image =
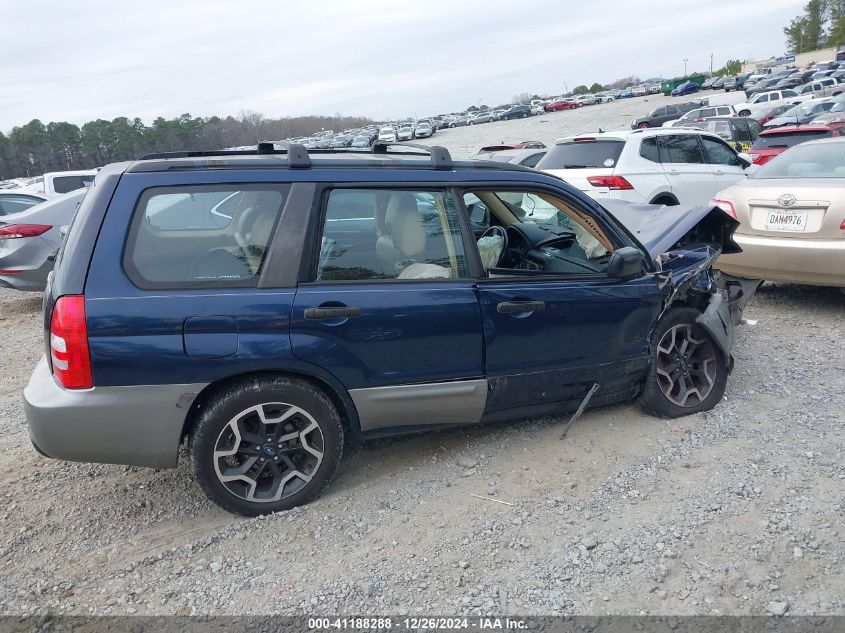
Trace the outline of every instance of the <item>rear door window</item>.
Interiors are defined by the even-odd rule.
[[[692,134],[686,134],[684,135],[669,135],[659,137],[660,149],[662,162],[667,163],[701,163],[705,162],[703,158],[697,136]]]
[[[617,162],[625,143],[620,139],[586,139],[566,142],[554,145],[538,164],[537,169],[568,169],[591,168],[612,168]]]
[[[316,281],[364,281],[387,280],[452,279],[468,277],[468,270],[456,204],[451,193],[437,190],[335,189],[329,193],[326,203]]]
[[[143,192],[136,206],[124,255],[124,268],[131,281],[137,286],[144,289],[205,287],[256,286],[275,225],[289,188],[285,185],[267,184],[234,184],[230,185],[191,185],[149,188]]]

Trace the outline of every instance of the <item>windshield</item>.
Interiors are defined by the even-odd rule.
[[[618,160],[625,142],[620,139],[592,139],[590,140],[566,142],[554,145],[537,165],[537,169],[568,169],[591,168],[612,168]]]
[[[832,133],[828,130],[809,130],[805,131],[799,131],[768,134],[761,134],[753,144],[751,149],[781,148],[789,148],[807,141],[830,137]]]
[[[800,145],[783,153],[762,166],[748,177],[756,179],[805,178],[845,178],[845,143],[834,142],[808,145]]]

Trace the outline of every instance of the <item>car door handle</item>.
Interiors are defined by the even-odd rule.
[[[680,172],[678,170],[672,169],[670,169],[665,172],[671,175],[678,175]]]
[[[539,311],[545,310],[546,303],[542,301],[513,301],[509,302],[502,302],[497,304],[497,312],[501,314],[515,314]]]
[[[714,174],[718,176],[724,175],[725,172],[723,170],[719,169],[715,170],[714,169]]]
[[[308,320],[329,320],[353,317],[361,316],[362,312],[361,308],[355,307],[342,306],[340,307],[318,307],[306,308],[304,314],[304,318]]]

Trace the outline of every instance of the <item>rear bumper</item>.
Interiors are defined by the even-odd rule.
[[[197,394],[205,384],[98,387],[79,391],[62,389],[53,379],[46,358],[42,356],[23,393],[24,407],[32,443],[40,453],[52,458],[72,461],[121,464],[162,468],[175,467],[185,418]]]
[[[16,272],[9,274],[0,273],[0,287],[5,287],[27,291],[39,291],[44,290],[49,272],[53,269],[54,262],[49,256],[55,251],[55,247],[42,237],[0,241],[0,270],[10,270]]]
[[[804,239],[794,237],[784,238],[744,235],[734,233],[734,240],[741,246],[743,253],[720,256],[714,267],[726,273],[740,277],[764,279],[768,281],[787,282],[811,285],[845,287],[845,239],[835,240]]]

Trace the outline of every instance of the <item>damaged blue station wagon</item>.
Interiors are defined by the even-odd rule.
[[[46,351],[23,394],[32,442],[47,457],[70,460],[173,468],[181,442],[187,440],[198,481],[211,499],[232,512],[253,515],[291,508],[315,497],[336,474],[347,432],[362,438],[570,411],[591,396],[590,406],[638,398],[647,411],[669,418],[709,409],[721,400],[732,364],[734,328],[757,283],[720,277],[711,267],[718,254],[740,252],[731,237],[738,222],[717,208],[602,206],[556,178],[505,162],[453,161],[443,147],[377,145],[373,150],[312,152],[294,144],[280,150],[264,142],[255,151],[188,152],[152,156],[102,169],[80,206],[60,253],[45,296]]]

